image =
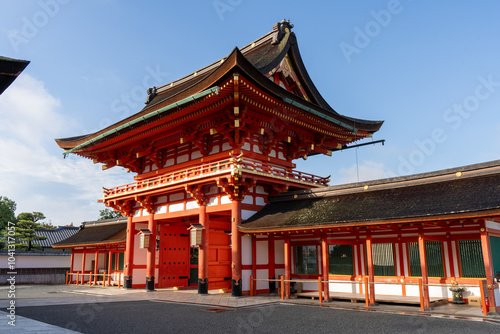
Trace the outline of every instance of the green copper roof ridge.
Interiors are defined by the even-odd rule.
[[[95,142],[110,135],[118,132],[128,127],[155,116],[159,115],[164,112],[172,109],[205,96],[214,92],[218,93],[221,87],[215,86],[174,103],[167,106],[151,112],[145,115],[119,126],[85,142],[67,151],[63,152],[63,156],[64,158],[68,155],[79,149]]]
[[[331,122],[344,127],[348,129],[357,133],[357,129],[341,121],[335,119],[329,116],[324,114],[304,105],[289,98],[285,97],[286,98],[283,98],[284,102],[288,103],[305,111],[327,120]]]

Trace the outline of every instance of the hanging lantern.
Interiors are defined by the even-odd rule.
[[[152,232],[148,229],[140,229],[140,232],[138,233],[140,236],[140,247],[141,249],[145,249],[149,248],[150,240],[150,239]]]
[[[191,247],[197,247],[201,246],[202,242],[202,232],[204,228],[201,224],[193,224],[188,228],[190,231],[190,243]]]

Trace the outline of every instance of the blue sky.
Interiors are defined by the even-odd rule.
[[[307,161],[297,160],[297,169],[323,176],[332,175],[332,184],[336,184],[424,172],[500,159],[500,44],[498,40],[500,3],[496,1],[426,1],[422,0],[324,1],[259,1],[237,0],[175,1],[58,0],[18,1],[0,0],[0,55],[30,60],[31,64],[8,90],[0,96],[0,193],[16,201],[19,213],[25,211],[42,211],[55,226],[96,219],[103,206],[95,201],[102,196],[101,186],[110,187],[131,182],[133,176],[115,168],[105,171],[88,160],[72,156],[63,160],[62,153],[53,140],[92,132],[139,111],[145,102],[146,88],[175,80],[229,54],[235,46],[242,47],[270,31],[273,24],[283,19],[290,19],[297,37],[303,60],[312,79],[323,96],[337,112],[354,117],[386,121],[373,140],[385,139],[387,143],[334,153],[332,157],[311,157]]]

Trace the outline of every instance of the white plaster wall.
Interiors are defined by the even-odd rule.
[[[276,268],[275,271],[275,275],[274,275],[277,280],[279,277],[280,276],[284,276],[285,274],[285,270],[283,269]]]
[[[492,221],[486,221],[486,226],[489,230],[490,229],[500,230],[500,223]]]
[[[496,289],[495,288],[494,293],[495,298],[496,306],[500,306],[500,289]]]
[[[242,201],[242,203],[247,204],[253,204],[253,197],[250,195],[246,195]]]
[[[176,212],[184,210],[184,203],[176,203],[175,204],[171,204],[170,203],[168,212]]]
[[[268,264],[268,241],[266,240],[261,240],[257,239],[256,244],[256,264],[259,265],[263,265]]]
[[[16,254],[14,263],[16,268],[59,268],[70,267],[71,256],[67,255],[62,256],[54,255],[22,255]],[[0,268],[7,268],[9,263],[8,260],[9,256],[7,255],[0,255]],[[81,257],[80,259],[80,267],[81,265]]]
[[[190,201],[186,202],[186,208],[187,210],[192,209],[199,208],[199,206],[196,201]]]
[[[140,246],[140,236],[135,234],[134,239],[134,246],[133,263],[136,265],[146,265],[147,249],[143,249],[139,248]]]
[[[146,269],[142,269],[142,268],[140,269],[133,269],[132,280],[132,284],[146,284]]]
[[[229,196],[225,195],[223,196],[221,196],[221,205],[224,204],[229,204],[233,202],[229,199]]]
[[[79,271],[81,271],[82,267],[81,269],[82,258],[83,254],[79,253],[75,253],[74,256],[73,266],[73,270],[74,272]]]
[[[358,289],[359,283],[356,282],[356,284],[342,283],[330,283],[329,286],[330,293],[335,292],[354,293],[358,293]],[[316,289],[317,290],[318,286]]]
[[[275,264],[284,264],[284,240],[275,240]]]
[[[85,257],[85,271],[93,271],[92,262],[95,258],[95,254],[93,253],[87,253]]]
[[[268,269],[262,269],[260,270],[256,270],[256,278],[261,279],[269,279],[269,273]],[[267,281],[257,281],[256,284],[256,289],[260,290],[261,289],[268,289],[269,287],[269,282]]]
[[[396,285],[395,285],[375,284],[375,294],[390,295],[397,295],[401,296],[402,295],[402,291],[401,286],[397,285]]]
[[[308,283],[303,283],[303,288],[302,286],[303,291],[318,291],[318,283],[316,282],[310,282],[312,283],[306,282]]]
[[[242,291],[249,291],[250,289],[250,278],[252,271],[253,270],[242,270]]]
[[[242,254],[242,265],[251,265],[252,263],[252,244],[251,237],[246,235],[242,236],[241,240]]]

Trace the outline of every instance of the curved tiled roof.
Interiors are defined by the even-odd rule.
[[[35,234],[38,236],[42,236],[48,238],[44,240],[37,240],[32,243],[37,244],[43,247],[51,247],[52,244],[60,242],[70,237],[78,232],[79,228],[70,226],[61,226],[55,229],[43,229],[35,230]]]
[[[127,218],[123,219],[111,219],[99,221],[84,222],[77,233],[70,237],[62,241],[51,245],[55,248],[64,248],[80,246],[92,244],[100,244],[121,243],[126,241]]]
[[[354,128],[372,133],[379,130],[383,122],[358,119],[339,114],[327,103],[316,88],[308,74],[299,52],[296,36],[290,29],[294,26],[285,21],[274,25],[273,30],[260,38],[240,49],[236,48],[227,56],[184,77],[159,87],[151,94],[149,103],[139,112],[123,120],[95,133],[76,137],[56,139],[57,144],[62,148],[68,150],[87,143],[109,133],[113,136],[119,135],[117,129],[137,120],[159,108],[174,104],[185,99],[215,86],[226,79],[231,73],[240,71],[248,75],[251,80],[267,90],[271,94],[281,99],[285,99],[304,106],[326,116],[333,118]],[[268,79],[265,75],[282,61],[287,54],[292,61],[292,65],[310,100],[308,101],[290,92]],[[128,127],[120,131],[130,131]]]

